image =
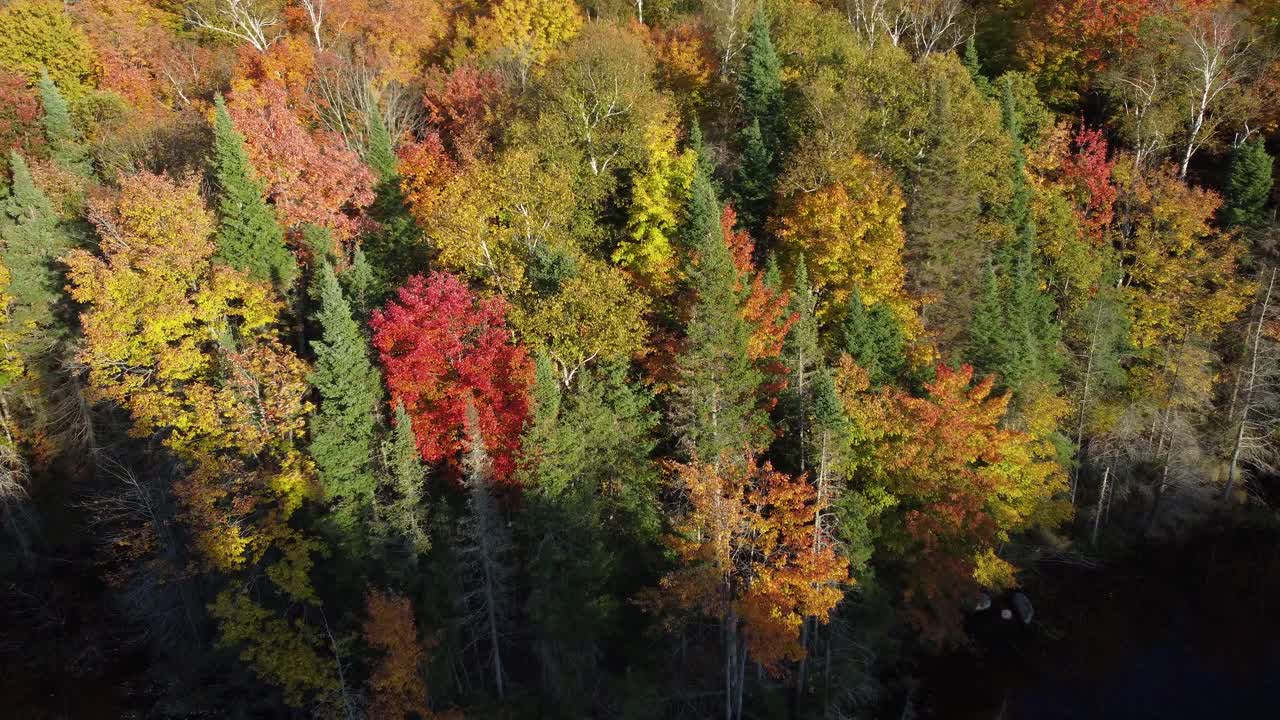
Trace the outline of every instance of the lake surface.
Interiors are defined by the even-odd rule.
[[[1059,566],[1041,568],[1026,579],[1025,586],[1037,606],[1032,626],[999,620],[996,609],[970,618],[971,647],[919,661],[916,669],[920,684],[916,693],[917,717],[1022,720],[1280,718],[1280,539],[1273,533],[1255,531],[1201,538],[1179,547],[1151,547],[1097,570]]]

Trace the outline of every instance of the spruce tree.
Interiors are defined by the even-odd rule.
[[[768,204],[776,180],[772,164],[772,154],[766,147],[758,119],[753,119],[740,136],[742,151],[736,182],[736,205],[741,223],[757,238],[762,230],[769,211]]]
[[[720,215],[721,211],[715,187],[708,169],[709,162],[704,161],[705,154],[700,152],[689,192],[689,198],[677,236],[686,254],[700,250],[709,237],[720,234]]]
[[[969,73],[976,87],[985,95],[990,95],[992,90],[991,83],[983,73],[981,67],[981,63],[976,46],[975,34],[971,33],[966,41],[962,58],[962,62]]]
[[[624,365],[585,369],[569,389],[564,389],[550,360],[540,356],[533,392],[534,410],[522,444],[529,459],[521,469],[522,496],[518,524],[529,552],[527,563],[529,583],[527,614],[531,624],[532,644],[547,694],[558,702],[558,716],[583,717],[591,685],[599,679],[597,664],[624,607],[616,598],[630,596],[637,586],[626,569],[643,565],[661,522],[656,514],[658,477],[649,456],[656,445],[657,416],[650,408],[650,397],[627,383]]]
[[[21,330],[23,353],[36,354],[66,332],[66,327],[59,317],[58,309],[63,300],[64,271],[60,258],[73,247],[73,238],[62,225],[51,202],[35,182],[23,157],[15,151],[9,151],[9,170],[11,174],[7,195],[0,198],[0,259],[10,272],[11,282],[8,292],[12,297],[10,308],[10,323]]]
[[[1004,220],[1010,231],[1010,239],[997,248],[993,265],[988,272],[965,350],[966,358],[979,372],[995,374],[1001,387],[1007,387],[1019,396],[1030,384],[1055,385],[1060,361],[1058,354],[1059,329],[1054,318],[1055,302],[1042,288],[1037,232],[1031,205],[1033,191],[1026,175],[1026,160],[1020,136],[1021,120],[1015,101],[1011,80],[1005,79],[1001,104],[1002,122],[1010,141],[1012,199],[1004,212]]]
[[[222,98],[218,96],[215,101],[213,173],[218,190],[219,227],[216,236],[216,258],[230,267],[247,271],[256,280],[272,282],[282,293],[291,287],[298,273],[296,260],[286,245],[283,232],[278,223],[274,211],[264,200],[262,183],[256,177],[244,145],[244,138],[235,128]]]
[[[382,474],[386,492],[379,494],[376,508],[379,534],[400,550],[395,565],[404,567],[410,573],[416,568],[419,556],[431,549],[425,493],[427,469],[421,458],[411,420],[402,403],[396,403],[392,428],[380,446]]]
[[[988,265],[984,273],[982,291],[968,330],[968,337],[964,353],[965,359],[978,373],[983,375],[1002,372],[1007,362],[1011,341],[1005,321],[1004,303],[993,267]]]
[[[366,162],[380,181],[397,180],[397,165],[394,150],[394,143],[380,111],[375,108],[368,113],[369,134],[366,155]]]
[[[42,73],[38,85],[43,109],[42,124],[46,141],[49,145],[52,159],[64,167],[78,173],[87,175],[89,171],[88,155],[80,132],[75,126],[69,110],[68,103],[46,71],[42,69]]]
[[[373,271],[361,244],[357,244],[353,251],[349,267],[341,274],[340,279],[346,294],[350,301],[354,315],[358,318],[362,325],[366,323],[373,306],[373,297],[376,281]]]
[[[334,506],[333,519],[341,536],[356,552],[376,491],[376,478],[372,463],[382,389],[380,375],[370,360],[368,348],[330,264],[326,260],[314,280],[318,309],[314,318],[321,331],[320,339],[311,343],[316,359],[310,380],[319,395],[319,408],[311,419],[311,454],[315,461],[320,480]]]
[[[1264,141],[1260,138],[1237,145],[1233,152],[1228,181],[1224,190],[1225,202],[1222,213],[1223,223],[1229,227],[1257,228],[1266,224],[1271,219],[1267,209],[1273,185],[1273,160],[1266,150]]]
[[[761,2],[755,9],[745,54],[745,64],[739,82],[739,95],[747,121],[759,121],[766,146],[772,151],[776,151],[780,140],[777,132],[781,114],[782,102],[781,64],[771,39],[768,20]]]
[[[720,205],[702,169],[696,170],[683,236],[691,247],[691,259],[685,272],[695,299],[688,324],[685,348],[676,360],[678,379],[671,406],[672,419],[684,455],[714,463],[725,452],[741,451],[746,446],[759,443],[767,429],[754,398],[762,377],[747,353],[750,330],[742,316],[736,269],[719,225]]]
[[[365,161],[379,178],[375,188],[375,199],[369,214],[379,223],[379,229],[365,238],[363,251],[369,272],[365,297],[361,300],[369,307],[380,304],[387,295],[402,284],[411,274],[424,272],[427,268],[428,260],[421,230],[409,211],[407,200],[400,184],[393,141],[379,112],[375,110],[369,113],[368,120],[370,131]]]
[[[900,376],[906,365],[904,338],[897,320],[888,306],[882,303],[869,308],[864,304],[856,286],[850,296],[846,311],[838,328],[839,349],[848,354],[867,371],[871,383],[878,386],[893,383]]]

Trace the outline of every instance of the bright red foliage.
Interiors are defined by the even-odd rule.
[[[40,122],[42,109],[35,95],[28,90],[26,79],[20,75],[7,72],[0,72],[0,166],[7,165],[8,149],[17,149],[28,157],[32,155],[33,151],[43,147],[44,143]]]
[[[1111,175],[1116,161],[1108,158],[1108,143],[1100,129],[1089,129],[1082,124],[1072,138],[1073,152],[1063,160],[1063,179],[1072,190],[1077,203],[1077,214],[1088,235],[1096,242],[1101,242],[1103,232],[1113,219],[1114,207],[1118,192]]]
[[[237,128],[245,137],[248,150],[255,169],[266,180],[268,197],[274,204],[283,224],[292,229],[308,223],[331,228],[337,237],[345,240],[355,235],[365,222],[362,212],[374,199],[374,176],[356,153],[344,147],[340,139],[328,133],[309,133],[290,106],[288,93],[282,83],[272,80],[253,86],[242,86],[227,98],[227,106]]]
[[[501,298],[477,299],[463,282],[451,274],[435,272],[428,276],[413,276],[384,310],[375,311],[372,318],[373,342],[380,355],[393,405],[401,401],[413,421],[419,449],[425,462],[447,461],[454,473],[467,443],[464,426],[468,396],[474,400],[484,441],[492,459],[495,479],[502,483],[510,479],[523,425],[529,413],[528,391],[533,379],[533,365],[522,346],[516,345],[505,323],[505,304]]]
[[[483,154],[490,148],[492,141],[490,134],[495,120],[494,115],[502,87],[500,75],[496,71],[481,70],[464,64],[447,73],[435,67],[426,75],[426,90],[423,101],[430,114],[430,122],[440,133],[456,160],[463,162]]]

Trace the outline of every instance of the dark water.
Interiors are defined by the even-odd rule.
[[[1179,547],[1151,548],[1097,570],[1057,566],[1041,569],[1024,582],[1036,603],[1036,617],[1030,627],[999,620],[993,611],[971,619],[972,647],[920,662],[917,671],[921,684],[916,694],[919,716],[932,718],[1032,720],[1231,718],[1280,718],[1280,538],[1269,532],[1239,532],[1201,538]]]

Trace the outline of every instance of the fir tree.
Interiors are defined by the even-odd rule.
[[[330,264],[325,261],[314,282],[314,293],[319,304],[314,320],[321,330],[321,340],[311,342],[317,359],[310,380],[319,395],[319,408],[311,419],[311,450],[321,482],[334,506],[333,519],[344,540],[357,545],[376,491],[376,478],[372,466],[374,443],[382,392],[380,375],[371,362],[366,341],[352,317],[350,308]]]
[[[1264,225],[1271,219],[1267,209],[1273,185],[1273,162],[1266,150],[1264,141],[1260,138],[1237,145],[1233,152],[1228,182],[1224,190],[1225,202],[1222,213],[1223,222],[1228,226],[1239,226],[1247,228],[1256,228]]]
[[[42,122],[46,141],[49,145],[51,158],[64,167],[78,173],[87,175],[89,171],[88,156],[81,133],[75,126],[69,110],[68,103],[46,71],[42,70],[38,86],[44,111]]]
[[[12,298],[9,310],[10,324],[22,330],[19,334],[24,353],[35,354],[65,332],[65,325],[59,318],[58,308],[63,299],[64,272],[60,259],[73,245],[72,237],[62,226],[50,200],[35,182],[23,157],[15,151],[10,151],[9,158],[10,181],[7,196],[0,197],[0,260],[9,269],[11,277],[8,292]]]
[[[741,314],[742,299],[737,288],[737,274],[728,247],[719,228],[720,205],[701,168],[695,174],[684,236],[692,249],[692,257],[685,273],[695,297],[684,350],[676,360],[678,380],[672,403],[672,417],[684,454],[714,463],[723,453],[737,451],[760,441],[761,430],[767,432],[754,398],[762,377],[747,353],[750,331]]]
[[[244,145],[244,138],[236,129],[221,97],[215,99],[213,174],[218,190],[219,227],[216,236],[216,258],[229,266],[246,271],[256,280],[273,282],[282,293],[291,287],[298,273],[296,260],[286,245],[283,232],[278,223],[274,211],[264,200],[262,183],[256,177]]]
[[[899,325],[890,308],[882,302],[870,308],[865,306],[858,291],[855,287],[838,329],[839,350],[848,354],[862,367],[866,370],[873,385],[889,384],[898,379],[906,364],[904,338]]]

